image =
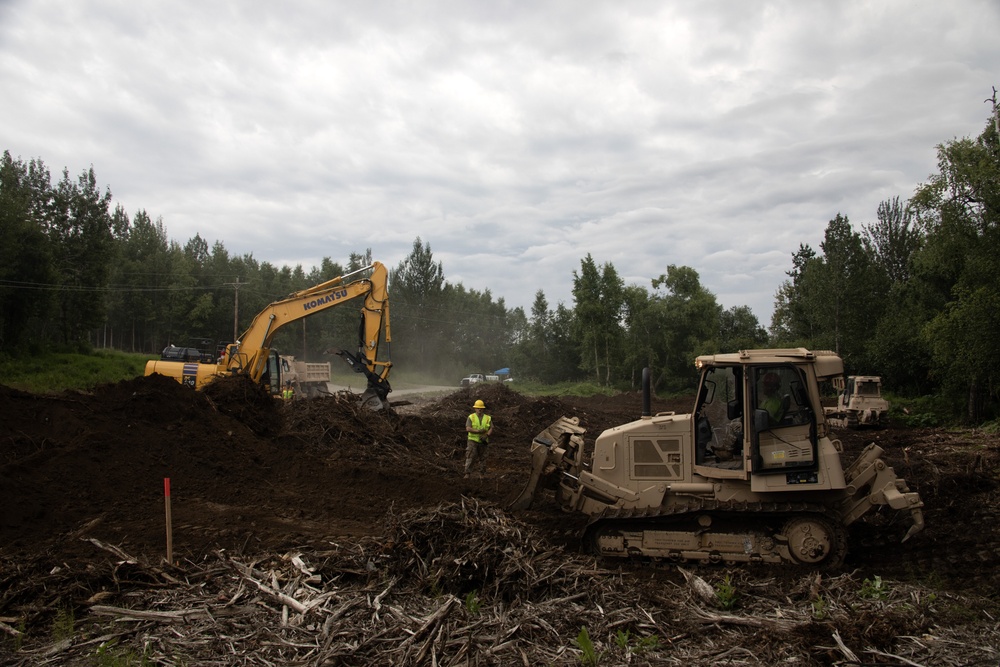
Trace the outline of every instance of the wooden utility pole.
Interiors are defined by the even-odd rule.
[[[225,285],[234,287],[234,325],[232,342],[235,343],[238,339],[238,320],[239,302],[238,297],[239,289],[244,283],[240,283],[238,276],[235,283],[225,283]]]
[[[998,106],[997,93],[997,89],[994,85],[993,90],[993,94],[991,98],[987,98],[984,102],[988,102],[992,103],[995,128],[999,136],[1000,134],[1000,106]]]

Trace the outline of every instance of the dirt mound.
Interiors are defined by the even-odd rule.
[[[460,598],[477,589],[500,605],[547,604],[544,595],[556,595],[564,615],[576,612],[566,589],[547,593],[538,572],[527,571],[544,551],[546,564],[575,555],[584,518],[541,507],[512,517],[500,510],[528,478],[528,447],[535,434],[562,414],[580,417],[589,444],[604,429],[639,417],[642,396],[529,398],[500,383],[465,388],[400,415],[361,409],[351,393],[285,403],[234,377],[195,392],[166,377],[152,375],[94,389],[42,397],[0,386],[0,617],[50,622],[60,599],[56,590],[81,604],[97,590],[128,590],[113,566],[108,572],[108,549],[122,549],[115,562],[159,563],[165,552],[164,478],[170,478],[175,563],[190,568],[224,554],[254,562],[296,550],[321,561],[329,551],[350,551],[353,564],[329,565],[343,576],[367,578],[366,568],[403,583],[428,604],[414,613],[433,614],[433,597],[443,592]],[[1000,437],[972,432],[904,428],[835,433],[843,442],[846,462],[875,440],[886,450],[886,459],[926,502],[927,530],[904,545],[898,544],[907,525],[893,513],[875,514],[851,527],[850,580],[825,584],[798,599],[789,590],[802,575],[738,569],[739,585],[768,599],[826,605],[862,583],[891,578],[893,589],[869,591],[876,599],[896,600],[905,586],[917,612],[894,616],[866,606],[868,628],[875,620],[898,623],[884,632],[919,635],[929,629],[927,593],[910,587],[934,581],[941,606],[958,592],[975,592],[1000,601]],[[484,399],[495,425],[486,481],[461,479],[466,436],[463,425],[475,399]],[[678,621],[667,600],[650,592],[646,602],[671,628],[628,622],[635,632],[684,635],[701,621]],[[677,570],[614,565],[619,574],[652,583],[651,591],[678,586]],[[814,620],[795,625],[799,645],[832,645],[828,626]],[[846,639],[887,648],[860,624],[838,626]],[[652,412],[689,411],[692,400],[652,400]],[[159,587],[166,581],[153,565],[130,575]],[[762,639],[736,638],[760,655],[783,659],[776,649],[766,650]],[[705,574],[714,587],[722,586],[724,572]],[[354,592],[370,601],[380,592],[371,588]],[[534,656],[555,662],[557,653],[543,651]],[[594,627],[615,627],[593,614]],[[768,624],[753,626],[766,636]]]
[[[278,408],[278,403],[263,385],[253,382],[247,375],[235,375],[217,379],[206,386],[203,393],[220,413],[224,414],[247,426],[251,431],[260,436],[276,435],[281,429],[282,421]]]

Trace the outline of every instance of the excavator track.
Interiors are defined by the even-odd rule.
[[[592,553],[603,557],[674,562],[741,563],[786,563],[824,569],[835,569],[843,563],[847,549],[847,529],[823,506],[800,503],[722,503],[707,501],[662,509],[652,512],[609,511],[597,517],[587,527],[585,541]]]

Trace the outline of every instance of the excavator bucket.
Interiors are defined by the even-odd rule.
[[[390,412],[394,412],[389,401],[377,391],[369,388],[360,396],[359,404],[364,408],[374,411],[380,411],[384,410]]]
[[[558,419],[534,437],[530,448],[531,470],[527,483],[515,500],[508,507],[513,510],[524,510],[530,508],[540,488],[548,488],[558,485],[561,476],[565,474],[577,476],[582,465],[583,443],[582,435],[587,431],[579,425],[579,419],[575,417],[569,418],[564,416]]]
[[[910,491],[905,481],[897,477],[893,469],[881,457],[884,450],[872,442],[845,472],[847,497],[843,504],[844,524],[849,525],[877,505],[887,505],[892,509],[909,511],[912,524],[903,539],[904,542],[924,528],[924,520],[922,511],[923,503],[918,493]]]

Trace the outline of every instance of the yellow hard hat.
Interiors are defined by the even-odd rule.
[[[480,399],[475,402],[473,406],[474,409],[485,409],[486,407],[483,401]]]

